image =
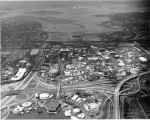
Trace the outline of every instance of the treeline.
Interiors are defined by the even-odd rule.
[[[1,38],[2,50],[5,49],[10,48],[14,49],[12,48],[22,48],[22,46],[24,46],[28,47],[27,43],[28,44],[30,44],[30,46],[34,46],[34,44],[37,44],[33,42],[31,44],[30,41],[43,41],[47,39],[48,37],[48,33],[42,30],[42,24],[41,24],[38,22],[31,20],[17,21],[17,20],[13,22],[8,22],[2,21],[1,24]]]
[[[42,25],[39,23],[35,21],[31,20],[27,20],[23,21],[18,21],[7,23],[6,24],[3,20],[1,24],[2,31],[12,32],[11,31],[13,32],[18,31],[37,31],[42,29]]]

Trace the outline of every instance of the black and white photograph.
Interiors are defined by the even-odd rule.
[[[0,0],[0,54],[1,58],[0,63],[0,83],[0,111],[1,120],[55,120],[61,119],[66,120],[82,120],[87,119],[91,120],[110,119],[150,119],[150,30],[150,0]]]

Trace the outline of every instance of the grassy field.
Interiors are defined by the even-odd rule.
[[[10,18],[4,19],[2,19],[3,21],[8,22],[20,21],[31,20],[44,22],[48,22],[50,24],[72,24],[76,21],[72,20],[64,19],[60,18],[50,17],[43,17],[29,16],[17,16],[15,17],[11,17],[11,20]]]

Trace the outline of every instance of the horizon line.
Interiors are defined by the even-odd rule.
[[[9,2],[14,1],[14,2],[17,1],[120,1],[118,2],[125,1],[147,1],[145,0],[0,0],[0,2],[3,1],[7,1],[7,2],[11,1]]]

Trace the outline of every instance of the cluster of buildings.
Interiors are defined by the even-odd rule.
[[[38,110],[38,113],[42,113],[43,112],[39,109],[43,107],[47,110],[48,115],[49,114],[53,113],[57,114],[60,110],[63,110],[66,117],[69,117],[77,119],[92,118],[89,116],[94,115],[95,118],[97,114],[94,113],[99,113],[100,116],[100,109],[102,108],[103,100],[106,98],[100,94],[99,94],[99,98],[96,97],[98,94],[95,94],[92,90],[92,94],[85,91],[80,90],[78,91],[74,91],[69,94],[66,91],[64,94],[64,96],[63,96],[58,99],[57,100],[54,94],[44,93],[35,93],[34,97],[27,101],[22,103],[16,104],[18,105],[10,106],[9,109],[10,113],[15,114],[23,114],[28,113],[34,110]]]
[[[1,76],[2,74],[1,78],[2,78],[1,84],[3,84],[15,82],[21,80],[22,80],[22,79],[25,75],[26,73],[27,75],[27,71],[33,67],[34,62],[31,58],[34,56],[35,56],[39,53],[39,49],[33,49],[30,51],[28,50],[25,55],[25,53],[22,53],[23,54],[19,56],[21,57],[17,59],[18,58],[13,58],[16,60],[8,61],[7,63],[2,69],[2,73]],[[20,55],[21,53],[21,52],[19,53]]]
[[[54,78],[60,75],[63,76],[62,81],[65,86],[66,83],[66,85],[74,83],[81,81],[92,81],[106,78],[111,79],[119,80],[129,75],[134,74],[141,72],[142,68],[146,65],[149,59],[145,53],[140,50],[142,49],[140,49],[134,45],[123,46],[119,46],[118,48],[109,47],[111,48],[102,49],[98,47],[94,46],[74,48],[75,47],[64,47],[60,45],[56,45],[58,46],[52,46],[52,51],[56,54],[51,54],[51,52],[47,50],[47,55],[54,61],[56,61],[54,63],[49,61],[47,64],[51,64],[43,70],[41,68],[41,77],[44,77],[45,74],[48,74],[49,77],[54,77]]]
[[[27,113],[31,110],[33,105],[32,102],[24,102],[24,103],[17,105],[13,107],[9,108],[12,113],[15,114],[23,114],[24,112],[28,112]]]
[[[53,94],[45,93],[35,93],[34,98],[31,99],[33,100],[29,100],[23,103],[17,105],[10,108],[9,108],[12,113],[15,114],[21,114],[28,113],[32,110],[35,110],[41,107],[45,107],[47,109],[47,113],[56,113],[60,110],[61,106],[60,102],[57,100],[53,99],[54,97],[54,95]]]
[[[66,112],[64,112],[65,116],[72,117],[77,119],[90,118],[94,118],[98,117],[101,113],[102,112],[101,110],[103,102],[103,101],[105,98],[99,94],[99,98],[98,99],[95,95],[95,93],[90,94],[85,92],[86,91],[80,91],[79,95],[77,92],[73,92],[73,93],[69,95],[65,95],[66,99],[65,98],[64,102],[66,106],[62,109]]]

